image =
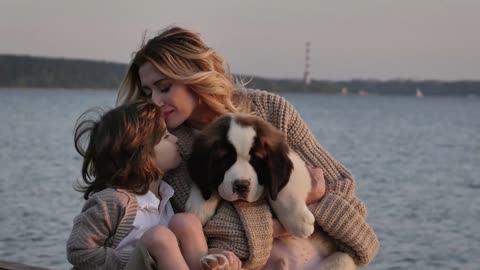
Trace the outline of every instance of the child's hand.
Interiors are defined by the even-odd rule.
[[[202,269],[207,270],[240,270],[242,264],[240,260],[233,252],[226,250],[216,248],[212,248],[207,252],[210,254],[202,258]]]
[[[318,167],[316,168],[308,166],[307,165],[307,169],[309,172],[311,180],[311,190],[307,197],[306,203],[309,204],[314,203],[320,200],[325,195],[326,189],[326,183],[322,169]]]

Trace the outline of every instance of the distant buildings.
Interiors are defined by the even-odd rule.
[[[340,94],[344,96],[348,95],[350,94],[348,88],[345,87],[341,89]],[[368,96],[369,93],[365,90],[362,89],[358,91],[357,94],[361,96]]]
[[[368,96],[369,93],[365,90],[361,89],[358,93],[358,95],[363,96]]]

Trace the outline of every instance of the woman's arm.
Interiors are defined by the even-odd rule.
[[[295,108],[281,96],[262,91],[253,91],[252,99],[260,116],[284,132],[288,143],[301,157],[309,166],[321,168],[326,182],[326,189],[325,194],[321,200],[309,206],[316,219],[317,223],[330,235],[338,241],[343,249],[353,257],[358,265],[368,265],[377,254],[379,246],[377,237],[366,221],[366,209],[363,203],[355,197],[355,184],[353,175],[329,154],[316,140]]]
[[[130,252],[118,252],[114,249],[104,245],[108,241],[114,240],[109,238],[115,234],[117,224],[120,219],[120,209],[112,203],[101,199],[94,194],[85,204],[80,214],[74,220],[73,228],[67,243],[67,259],[74,267],[82,269],[122,269],[127,261]]]
[[[204,232],[207,239],[209,248],[215,248],[232,251],[236,256],[242,260],[242,267],[246,269],[258,269],[266,263],[270,255],[273,237],[272,236],[272,215],[268,203],[262,199],[253,203],[243,202],[230,203],[225,201],[221,201],[214,216],[204,225]]]

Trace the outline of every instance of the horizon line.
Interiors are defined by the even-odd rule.
[[[468,78],[453,79],[413,78],[403,78],[401,77],[384,79],[372,78],[357,78],[353,77],[348,79],[341,79],[311,78],[312,82],[315,81],[322,81],[326,82],[333,81],[339,82],[346,81],[375,81],[379,82],[396,81],[403,81],[426,82],[430,81],[445,82],[454,82],[465,81],[476,82],[480,81],[480,78],[476,79]],[[0,51],[0,56],[9,56],[39,58],[55,60],[69,60],[78,61],[93,62],[109,64],[124,65],[126,66],[130,63],[121,62],[113,60],[102,59],[86,58],[71,57],[61,56],[37,55],[28,54],[8,53],[1,53]],[[269,77],[260,75],[256,75],[236,73],[232,73],[232,75],[237,76],[254,77],[262,79],[273,80],[295,80],[304,81],[303,77]]]

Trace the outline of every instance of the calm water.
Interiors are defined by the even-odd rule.
[[[357,194],[366,204],[369,210],[368,220],[380,238],[381,250],[375,261],[368,269],[480,269],[480,98],[430,97],[419,99],[412,97],[350,97],[289,94],[285,95],[299,110],[320,142],[352,171],[357,179]],[[72,134],[74,123],[81,112],[93,106],[113,107],[115,91],[73,90],[38,90],[0,90],[0,259],[57,269],[67,269],[69,265],[65,258],[65,244],[74,216],[78,213],[83,202],[80,195],[71,188],[80,176],[80,160],[74,152]]]

